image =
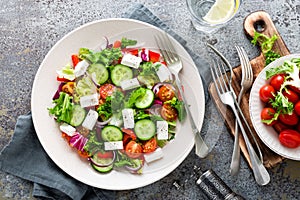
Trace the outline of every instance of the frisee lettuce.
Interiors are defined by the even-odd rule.
[[[281,86],[280,90],[275,94],[273,95],[275,96],[274,100],[270,100],[272,107],[276,109],[276,112],[271,120],[268,120],[262,121],[269,124],[273,122],[271,121],[277,120],[279,114],[290,114],[294,111],[294,107],[293,103],[288,101],[288,99],[283,93],[287,88],[289,86],[294,86],[299,88],[300,86],[299,70],[300,66],[300,58],[296,58],[298,59],[293,59],[289,61],[285,61],[283,65],[272,68],[266,71],[266,79],[270,79],[273,76],[277,74],[285,74],[285,80]]]
[[[72,114],[73,106],[72,100],[72,96],[64,92],[60,92],[60,95],[58,99],[53,100],[53,103],[56,105],[52,108],[50,108],[48,109],[50,114],[54,115],[56,118],[57,122],[63,122],[70,123]]]

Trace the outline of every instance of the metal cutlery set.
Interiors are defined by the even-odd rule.
[[[257,141],[239,105],[242,97],[251,86],[253,82],[253,75],[251,66],[248,58],[243,48],[239,47],[236,47],[241,63],[242,74],[241,89],[237,98],[232,86],[232,80],[233,68],[225,57],[215,48],[209,44],[206,45],[218,56],[210,61],[210,68],[216,91],[222,103],[229,106],[232,110],[236,119],[234,147],[230,168],[230,173],[235,176],[239,170],[240,160],[239,131],[240,129],[245,142],[250,158],[254,176],[256,181],[260,185],[265,185],[269,183],[270,179],[268,172],[263,164],[263,156]],[[168,35],[165,34],[160,36],[155,37],[156,42],[169,68],[170,72],[174,75],[176,84],[184,102],[185,107],[193,132],[195,135],[195,141],[196,153],[200,158],[204,158],[208,153],[208,147],[203,140],[192,116],[184,95],[181,82],[178,75],[182,68],[182,64]],[[250,141],[249,136],[250,136],[255,145],[255,150]]]

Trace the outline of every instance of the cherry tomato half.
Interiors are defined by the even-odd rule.
[[[145,153],[149,153],[155,151],[157,147],[157,142],[156,138],[153,138],[149,140],[143,145],[143,152]]]
[[[138,143],[132,140],[126,145],[125,149],[125,153],[126,153],[128,157],[135,158],[137,158],[141,156],[143,151],[143,150],[142,146]]]
[[[289,148],[297,148],[300,144],[300,133],[297,131],[289,129],[288,129],[281,132],[280,132],[279,136],[279,140],[281,144]]]
[[[290,125],[295,125],[297,124],[299,120],[298,116],[295,111],[291,114],[279,114],[279,120],[285,124]]]
[[[260,89],[259,94],[261,100],[266,103],[270,101],[270,99],[274,99],[275,89],[273,88],[274,87],[268,84],[265,84],[267,85],[263,85]]]
[[[102,99],[106,99],[108,97],[106,96],[111,96],[115,90],[117,88],[112,84],[106,83],[108,84],[103,84],[105,85],[100,86],[99,90],[100,96]]]
[[[272,120],[270,119],[274,118],[274,114],[276,113],[275,109],[268,107],[266,107],[262,109],[261,114],[261,120]],[[278,120],[275,120],[270,123],[262,122],[269,126],[273,126],[277,121]]]
[[[160,88],[158,92],[158,94],[157,94],[159,99],[164,102],[170,100],[175,96],[175,92],[171,86],[167,84],[165,85],[164,85],[161,87]]]
[[[164,104],[161,110],[161,114],[162,118],[168,121],[173,121],[177,119],[177,110],[169,104]]]
[[[273,88],[277,91],[279,91],[281,87],[281,86],[283,83],[285,79],[284,77],[286,77],[282,74],[277,74],[273,76],[272,77],[270,80],[270,85],[274,87]]]

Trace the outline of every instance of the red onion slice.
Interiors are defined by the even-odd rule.
[[[129,171],[133,173],[137,173],[137,171],[141,169],[143,166],[142,162],[139,160],[138,160],[134,163],[138,164],[138,165],[134,167],[127,165],[125,165],[125,168]]]
[[[60,83],[60,84],[57,90],[52,99],[53,100],[58,99],[60,95],[60,93],[62,90],[62,88],[65,83]]]

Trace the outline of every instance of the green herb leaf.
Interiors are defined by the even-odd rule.
[[[137,44],[137,40],[134,40],[128,39],[124,37],[121,39],[121,48],[124,48],[128,46],[132,46]]]
[[[62,92],[61,91],[59,98],[53,101],[56,105],[52,108],[50,108],[48,109],[50,114],[54,115],[57,119],[58,122],[63,122],[70,123],[73,107],[72,98],[69,94]]]
[[[280,57],[280,55],[272,50],[274,43],[278,38],[278,36],[276,35],[271,36],[273,37],[269,37],[263,34],[256,31],[254,31],[254,36],[252,41],[250,42],[254,45],[260,44],[263,55],[264,53],[265,59],[265,65],[267,65],[273,61]]]
[[[79,58],[88,60],[89,61],[92,63],[101,63],[105,65],[105,66],[109,66],[113,61],[117,61],[118,59],[122,57],[122,53],[120,48],[107,48],[102,50],[98,52],[95,52],[86,48],[80,48],[79,53]]]

